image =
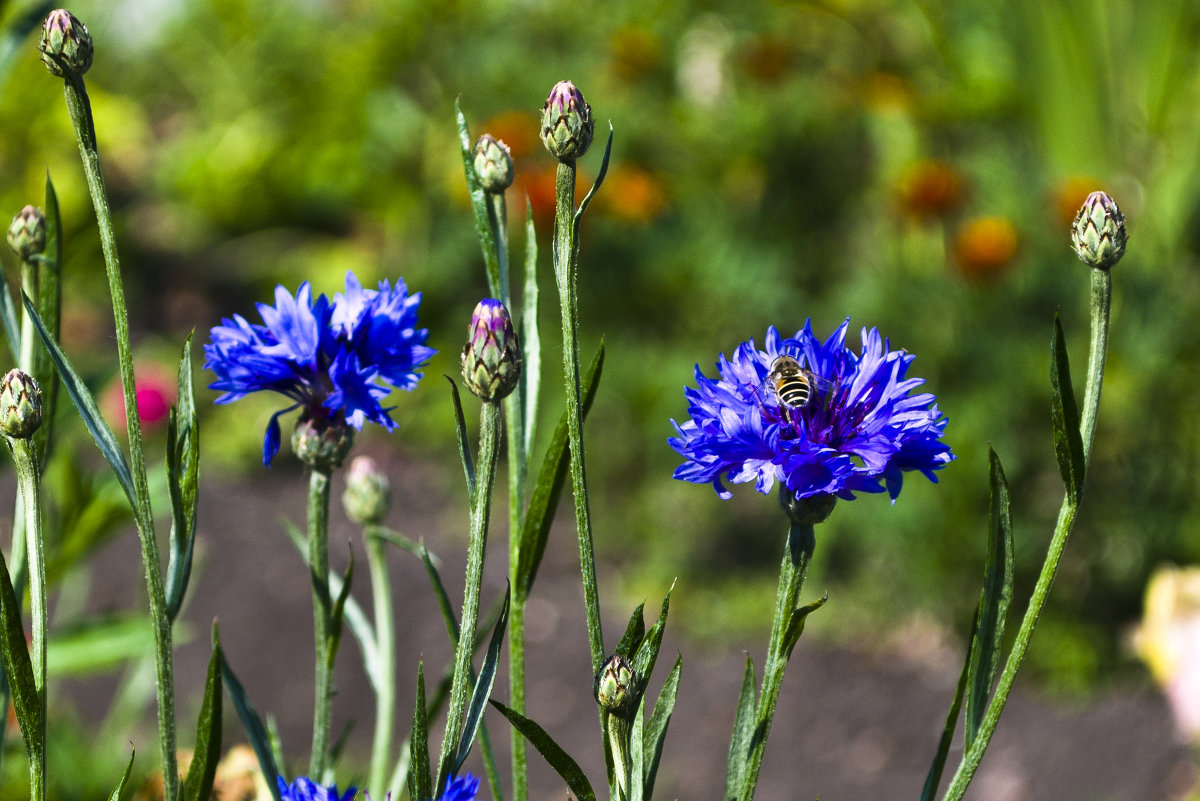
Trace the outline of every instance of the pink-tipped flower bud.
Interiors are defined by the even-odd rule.
[[[1127,236],[1124,216],[1113,199],[1101,190],[1090,194],[1079,211],[1072,226],[1072,244],[1079,258],[1091,267],[1098,269],[1108,269],[1121,259],[1125,251]]]
[[[473,165],[477,176],[485,192],[500,193],[512,185],[515,175],[514,164],[509,147],[502,141],[497,139],[490,134],[484,134],[478,141],[475,147]]]
[[[46,221],[45,216],[41,209],[28,204],[13,220],[8,231],[7,236],[10,246],[22,261],[29,261],[32,256],[40,254],[44,251],[46,243]]]
[[[36,381],[28,374],[18,369],[13,369],[8,372],[0,383],[0,432],[13,439],[29,439],[41,425],[43,413],[42,393]]]
[[[476,305],[469,328],[469,339],[462,352],[462,374],[469,389],[484,402],[499,401],[510,394],[516,386],[520,376],[521,360],[519,344],[509,312],[500,300],[484,299]]]
[[[90,68],[93,58],[93,43],[85,25],[65,9],[57,9],[49,14],[44,23],[39,49],[43,53],[42,60],[52,74],[59,77],[66,77],[61,65],[51,56],[58,56],[76,75],[81,76]]]
[[[386,474],[381,471],[375,461],[367,456],[357,456],[351,462],[347,472],[345,489],[342,497],[344,509],[348,517],[358,525],[379,524],[385,519],[390,509],[390,483]]]
[[[543,143],[549,152],[561,161],[572,161],[583,156],[592,142],[594,125],[590,107],[577,87],[570,81],[561,81],[551,90],[542,112],[541,133]]]

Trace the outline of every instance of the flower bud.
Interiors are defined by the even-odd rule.
[[[462,373],[469,390],[486,402],[499,401],[512,392],[520,378],[521,359],[518,341],[508,310],[499,300],[485,299],[476,304],[469,330],[469,340],[462,352]]]
[[[346,516],[359,525],[377,524],[383,521],[390,509],[390,483],[386,475],[378,467],[374,460],[366,456],[358,456],[351,462],[347,473],[345,489],[342,498]]]
[[[59,9],[51,12],[44,23],[39,48],[43,53],[42,60],[52,74],[59,77],[65,77],[65,73],[51,55],[59,56],[76,75],[81,76],[91,67],[93,56],[93,43],[85,25],[65,9]]]
[[[583,156],[592,142],[593,136],[593,121],[590,107],[577,87],[570,81],[560,81],[551,91],[542,112],[541,133],[543,143],[549,152],[561,161],[571,161]]]
[[[304,414],[296,423],[292,436],[292,447],[298,458],[312,467],[327,469],[339,467],[352,449],[354,440],[354,429],[344,423],[335,423],[323,417],[314,418]]]
[[[46,222],[44,214],[41,209],[28,204],[13,220],[8,231],[7,238],[12,249],[23,261],[27,261],[33,256],[43,252],[46,244]]]
[[[605,710],[622,717],[632,714],[638,701],[637,680],[631,663],[622,655],[614,655],[609,658],[595,678],[594,693],[597,703]]]
[[[18,369],[13,369],[7,373],[0,384],[0,432],[13,439],[26,439],[32,436],[41,424],[43,412],[42,393],[36,381],[28,374]]]
[[[1124,216],[1113,199],[1101,190],[1090,194],[1079,211],[1072,226],[1072,240],[1074,248],[1080,259],[1095,269],[1107,269],[1116,264],[1124,254],[1127,238]]]
[[[485,192],[500,193],[512,184],[515,176],[514,165],[509,147],[502,141],[489,134],[484,134],[478,141],[475,148],[473,166]]]

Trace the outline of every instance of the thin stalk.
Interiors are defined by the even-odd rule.
[[[35,686],[41,711],[42,731],[35,736],[43,745],[30,765],[31,799],[41,801],[45,800],[46,744],[45,720],[47,704],[46,681],[46,639],[48,620],[46,597],[45,564],[40,503],[39,474],[36,450],[32,439],[10,439],[21,494],[23,498],[26,524],[25,537],[29,557],[32,624],[32,643],[31,658]]]
[[[568,412],[568,436],[571,456],[570,467],[580,551],[580,560],[593,673],[599,672],[605,659],[599,604],[586,477],[583,436],[578,327],[577,272],[577,246],[574,229],[576,166],[573,160],[559,162],[556,181],[556,210],[553,258],[562,319],[564,380]]]
[[[176,754],[172,642],[171,623],[166,611],[165,593],[150,501],[140,421],[138,414],[129,327],[113,223],[103,180],[90,104],[82,79],[72,74],[64,82],[66,103],[76,134],[85,176],[97,220],[113,309],[120,370],[126,414],[126,427],[130,444],[131,468],[137,501],[135,515],[142,554],[154,633],[159,733],[166,801],[175,801],[179,794],[179,778]]]
[[[314,716],[309,774],[313,781],[322,781],[327,768],[333,688],[330,654],[331,600],[329,596],[328,527],[331,484],[331,468],[317,465],[311,468],[307,506],[307,529],[308,559],[312,580],[315,651],[315,683]]]
[[[1064,497],[1044,563],[1007,660],[972,747],[964,756],[942,800],[957,801],[961,799],[981,761],[996,727],[1026,653],[1047,597],[1052,587],[1063,552],[1077,514],[1077,505],[1068,494]],[[1084,451],[1085,477],[1093,445],[1109,337],[1111,302],[1111,275],[1108,270],[1091,269],[1091,330],[1088,367],[1080,425]]]
[[[394,734],[395,698],[395,644],[391,589],[386,563],[386,545],[383,539],[372,534],[369,526],[365,536],[374,607],[373,619],[376,639],[376,661],[372,668],[376,678],[376,715],[368,787],[374,792],[383,794],[387,775],[388,762]]]
[[[516,390],[503,400],[508,457],[509,525],[509,581],[512,588],[518,585],[517,571],[520,558],[520,538],[523,527],[527,474],[527,456],[525,444],[526,377],[522,375]],[[518,592],[511,600],[509,623],[509,695],[511,708],[525,714],[525,597]],[[499,267],[501,301],[510,312],[514,312],[509,266],[506,199],[504,191],[487,193],[489,219],[497,249],[497,260]],[[528,763],[526,741],[515,729],[511,729],[511,747],[512,784],[514,801],[528,801]],[[525,313],[537,313],[527,309]]]
[[[791,522],[781,564],[775,612],[765,661],[762,686],[755,712],[755,739],[746,764],[740,801],[749,801],[753,799],[766,745],[788,661],[786,634],[796,609],[813,551],[815,537],[813,525]]]
[[[480,440],[476,487],[470,515],[470,536],[460,631],[455,650],[455,660],[450,703],[438,766],[437,787],[442,788],[448,777],[446,771],[453,756],[464,720],[473,682],[471,662],[479,611],[479,600],[496,466],[499,455],[501,413],[499,403],[484,402],[481,411]]]

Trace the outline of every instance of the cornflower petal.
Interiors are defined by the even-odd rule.
[[[810,320],[793,337],[783,338],[773,325],[767,331],[762,351],[751,340],[740,344],[729,359],[722,355],[717,359],[718,378],[707,378],[697,365],[695,370],[696,388],[684,388],[690,419],[673,423],[677,436],[668,439],[668,444],[685,458],[673,475],[684,481],[711,484],[721,498],[731,497],[723,482],[752,483],[759,492],[768,493],[779,480],[796,499],[828,494],[852,500],[857,492],[888,492],[894,502],[900,491],[904,473],[914,469],[936,482],[936,472],[955,458],[949,447],[941,441],[947,420],[939,411],[933,393],[915,391],[925,380],[906,376],[913,355],[893,349],[875,328],[861,330],[861,347],[856,354],[846,344],[848,318],[823,342],[813,334]],[[799,407],[783,408],[768,378],[775,359],[781,355],[793,356],[814,378],[809,401]]]

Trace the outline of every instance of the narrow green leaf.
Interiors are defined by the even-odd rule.
[[[494,684],[501,646],[505,635],[509,614],[511,591],[511,587],[506,592],[501,612],[494,627],[489,646],[474,688],[452,770],[443,775],[456,775],[469,754],[481,721],[484,710]]]
[[[610,122],[610,130],[600,168],[595,181],[574,215],[573,221],[575,241],[578,241],[579,228],[581,219],[592,199],[599,189],[605,179],[610,159],[614,133],[613,128]]]
[[[44,737],[45,733],[43,699],[37,689],[32,665],[21,619],[21,604],[15,593],[4,557],[0,552],[0,657],[12,696],[12,701],[30,764],[36,764],[45,750]]]
[[[138,503],[129,466],[124,453],[118,444],[112,430],[104,420],[90,392],[82,380],[74,370],[65,354],[48,331],[29,298],[23,295],[24,306],[39,336],[50,353],[65,387],[89,432],[117,477],[133,510],[138,510]]]
[[[1079,415],[1073,391],[1068,358],[1061,321],[1056,315],[1051,366],[1052,398],[1052,414],[1055,451],[1060,471],[1070,502],[1074,505],[1078,503],[1085,471],[1085,465]]]
[[[56,630],[47,647],[47,671],[56,677],[85,676],[113,670],[126,662],[153,650],[153,632],[143,612],[89,618],[78,623]]]
[[[451,637],[452,645],[457,643],[459,632],[457,619],[445,587],[427,549],[421,544],[420,549],[421,559],[431,583],[445,625]]]
[[[208,668],[202,705],[198,719],[193,759],[188,769],[183,788],[183,801],[207,801],[211,796],[216,769],[221,756],[222,697],[220,645],[218,632],[215,623],[212,634],[213,640],[213,649]]]
[[[676,700],[682,669],[682,656],[677,654],[677,659],[660,692],[646,730],[644,745],[643,797],[648,800],[652,798],[658,768],[661,760],[667,731]],[[639,778],[635,775],[634,779],[635,785]]]
[[[793,612],[784,639],[784,651],[788,660],[795,646],[802,635],[807,616],[825,604],[828,599],[828,595],[823,595],[821,598]]]
[[[198,419],[194,401],[191,352],[193,332],[185,340],[180,361],[178,376],[177,402],[171,406],[168,418],[167,475],[172,511],[172,523],[169,542],[170,554],[166,582],[167,615],[173,621],[182,605],[191,573],[196,529],[199,469],[199,440]]]
[[[380,540],[389,543],[419,556],[421,546],[416,542],[401,534],[383,526],[376,525],[372,525],[367,528],[366,533],[368,537]]]
[[[465,418],[457,385],[450,376],[445,376],[450,385],[455,412],[456,428],[460,457],[464,470],[469,500],[473,501],[475,493],[476,477],[466,426]]]
[[[550,529],[565,482],[569,464],[568,415],[564,409],[542,462],[531,496],[521,532],[520,557],[516,574],[515,596],[523,601],[529,595],[547,543]],[[603,366],[604,347],[602,343],[583,380],[582,413],[585,420],[595,396]]]
[[[124,791],[131,773],[136,753],[136,749],[131,749],[131,754],[121,778],[109,797],[109,801],[119,801],[120,797]]]
[[[630,659],[635,654],[645,635],[645,625],[643,616],[644,602],[637,606],[631,616],[626,629],[621,639],[612,653]]]
[[[634,715],[630,731],[630,774],[629,801],[645,801],[650,797],[645,795],[645,786],[641,778],[645,775],[645,723],[644,716],[646,699],[642,698]]]
[[[2,323],[13,364],[20,363],[21,335],[12,294],[7,282],[3,280],[0,284],[0,323]]]
[[[671,593],[675,586],[673,582],[661,606],[659,618],[642,640],[632,659],[634,672],[639,681],[639,694],[644,691],[651,675],[660,649],[665,629]]]
[[[989,448],[991,494],[990,505],[989,544],[983,587],[979,604],[978,624],[975,630],[968,673],[968,689],[966,697],[965,732],[966,749],[970,749],[983,721],[999,662],[1006,616],[1013,592],[1013,545],[1009,490],[999,457]]]
[[[585,774],[579,766],[550,736],[541,726],[518,712],[493,699],[491,702],[534,747],[565,782],[577,801],[596,801],[596,796]]]
[[[378,688],[381,677],[376,673],[378,647],[373,624],[353,596],[347,595],[344,605],[344,618],[362,651],[365,670],[373,688]],[[292,522],[285,519],[283,523],[284,529],[307,569],[308,557],[305,536]],[[330,574],[330,590],[337,596],[343,595],[343,579],[335,574]]]
[[[727,762],[727,773],[724,799],[736,799],[743,783],[743,774],[751,747],[754,725],[755,709],[757,702],[756,686],[757,682],[752,658],[747,653],[743,680],[735,715]]]
[[[456,98],[455,109],[465,177],[473,211],[476,230],[484,257],[490,292],[493,298],[502,298],[497,242],[490,220],[486,194],[474,169],[474,143],[471,138],[465,117],[461,110],[459,99]]]
[[[61,305],[61,265],[63,261],[63,239],[61,219],[57,198],[48,172],[45,184],[44,210],[46,221],[46,245],[41,257],[38,286],[38,309],[43,321],[56,340],[60,337]],[[35,441],[44,466],[52,433],[58,394],[58,385],[53,364],[48,352],[43,349],[34,349],[34,374],[43,392],[43,423],[35,434]]]
[[[537,276],[538,247],[531,203],[526,195],[525,251],[524,287],[522,297],[522,333],[521,342],[524,353],[524,362],[521,373],[521,380],[524,415],[524,453],[530,454],[535,437],[540,386],[541,350],[538,320],[538,306],[539,288]]]
[[[428,744],[428,724],[426,706],[423,660],[419,660],[418,669],[417,691],[410,740],[410,759],[407,783],[410,801],[425,801],[433,797],[431,771]]]
[[[221,671],[225,686],[233,702],[244,729],[257,756],[266,783],[276,801],[281,801],[277,783],[279,773],[267,732],[259,715],[247,698],[244,689],[226,659],[223,652],[219,652]]]
[[[330,641],[330,646],[328,650],[328,660],[332,671],[336,653],[340,644],[347,601],[352,582],[355,563],[353,553],[351,549],[346,570],[331,610],[328,636]]]
[[[973,650],[978,630],[980,609],[977,607],[972,626],[971,635],[968,639],[968,648],[952,702],[947,715],[934,759],[931,764],[919,801],[934,801],[941,780],[949,750],[951,746],[965,696]]]

